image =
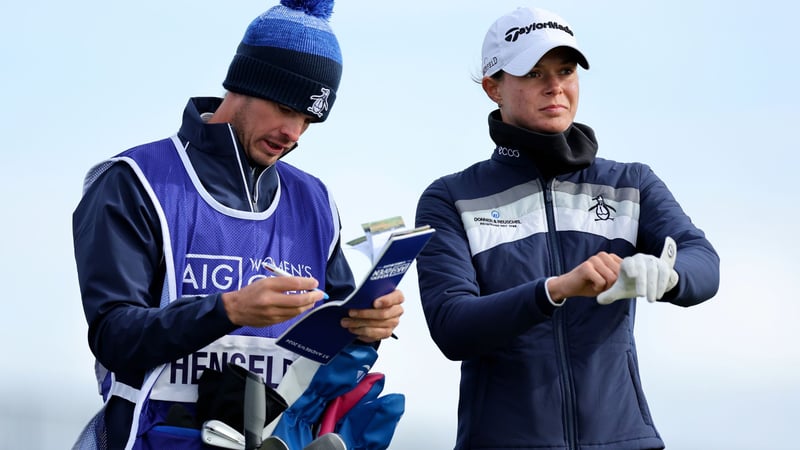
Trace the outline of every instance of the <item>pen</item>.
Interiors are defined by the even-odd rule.
[[[293,275],[280,268],[273,264],[265,261],[262,264],[263,267],[272,273],[276,276],[284,277],[293,276]],[[313,289],[323,293],[323,300],[328,300],[329,298],[328,294],[318,288]]]

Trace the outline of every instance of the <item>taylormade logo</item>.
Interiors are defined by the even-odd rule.
[[[564,26],[552,21],[540,23],[535,22],[525,27],[514,27],[509,29],[505,34],[505,40],[509,42],[516,42],[520,35],[531,33],[533,31],[547,28],[560,30],[574,36],[574,33],[570,30],[568,26]]]

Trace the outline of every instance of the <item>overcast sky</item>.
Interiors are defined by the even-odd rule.
[[[722,255],[722,284],[716,298],[690,310],[663,304],[640,303],[636,333],[644,387],[656,425],[670,449],[796,449],[797,406],[800,401],[800,319],[797,206],[792,186],[800,160],[797,141],[789,133],[798,123],[797,9],[792,2],[655,1],[637,2],[407,0],[403,2],[339,0],[331,21],[344,55],[344,76],[329,121],[312,126],[288,161],[326,180],[340,207],[345,241],[359,236],[361,223],[398,215],[412,224],[418,196],[433,179],[489,157],[493,148],[485,120],[493,105],[472,78],[479,71],[481,41],[492,20],[522,4],[555,10],[569,22],[592,68],[581,72],[581,107],[576,119],[595,128],[602,158],[649,163]],[[0,448],[67,449],[85,422],[101,405],[95,386],[72,254],[71,214],[80,197],[83,175],[92,164],[132,146],[174,134],[189,96],[222,96],[221,81],[248,22],[278,1],[211,1],[65,2],[31,0],[0,5],[0,80],[5,89],[0,121],[4,143],[0,181],[6,211],[0,224],[4,305],[0,328],[7,349],[0,378]],[[454,444],[459,364],[444,359],[427,334],[413,270],[401,285],[408,301],[397,339],[383,344],[377,369],[387,374],[385,392],[404,392],[407,406],[391,449],[447,449]],[[357,275],[367,268],[364,255],[347,251]]]

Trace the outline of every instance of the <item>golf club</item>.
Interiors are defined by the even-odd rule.
[[[256,450],[262,445],[262,432],[264,428],[266,417],[266,399],[265,386],[260,375],[247,370],[247,377],[245,381],[244,416],[244,430],[245,450]]]
[[[265,438],[262,443],[258,450],[290,450],[287,444],[280,438],[276,436],[270,436]]]
[[[237,450],[243,450],[245,447],[245,438],[235,429],[221,421],[217,420],[209,420],[203,423],[201,434],[203,442],[212,446]]]
[[[346,444],[339,434],[335,433],[327,433],[314,440],[305,447],[304,450],[347,450]]]

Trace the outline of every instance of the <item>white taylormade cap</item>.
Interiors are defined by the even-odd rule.
[[[545,9],[520,7],[512,12],[503,16],[493,23],[485,37],[482,50],[482,66],[483,76],[490,76],[502,70],[514,76],[525,76],[547,52],[559,46],[566,46],[574,49],[578,57],[578,63],[585,69],[589,68],[588,62],[578,47],[573,31],[563,18]]]

